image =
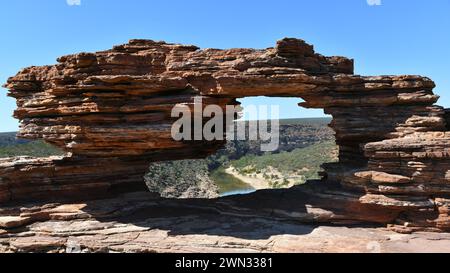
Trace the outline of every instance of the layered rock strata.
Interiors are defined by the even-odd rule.
[[[177,200],[161,199],[148,193],[126,194],[114,198],[62,204],[56,203],[42,205],[30,203],[19,208],[7,206],[0,209],[0,252],[64,252],[75,253],[98,252],[179,252],[187,253],[202,252],[262,253],[277,252],[444,252],[450,252],[450,233],[429,233],[399,234],[383,228],[364,227],[346,226],[327,226],[322,223],[344,222],[346,216],[333,207],[329,198],[326,204],[331,208],[325,212],[322,208],[294,206],[304,194],[309,197],[313,196],[298,188],[289,190],[261,191],[248,196],[234,196],[221,199],[197,200]],[[315,219],[321,226],[305,225],[298,222],[311,223]],[[390,216],[389,210],[380,213]],[[369,213],[371,208],[365,204],[361,207],[367,207]]]
[[[332,203],[338,204],[348,219],[386,224],[396,223],[408,226],[445,230],[450,228],[448,214],[449,186],[449,156],[448,111],[436,105],[438,98],[432,91],[435,85],[429,78],[418,76],[382,76],[368,77],[353,75],[353,61],[343,57],[326,57],[314,52],[313,47],[301,40],[287,38],[277,42],[276,47],[262,50],[248,49],[200,49],[196,47],[145,40],[131,40],[128,44],[117,46],[110,50],[93,53],[83,53],[61,57],[56,65],[26,68],[7,81],[8,94],[17,99],[17,109],[13,115],[22,121],[18,137],[44,140],[67,151],[67,157],[46,159],[9,159],[0,161],[0,202],[16,202],[21,200],[87,198],[140,189],[144,185],[142,177],[148,162],[203,157],[214,152],[223,145],[223,141],[176,141],[172,139],[170,129],[175,119],[170,116],[172,108],[183,105],[195,108],[195,97],[202,96],[204,104],[237,105],[236,99],[249,96],[274,96],[297,97],[303,99],[302,107],[322,109],[334,117],[330,127],[336,132],[336,141],[340,148],[339,162],[324,165],[323,180],[330,186],[321,186],[312,196],[324,195]],[[345,194],[325,194],[327,187],[338,187],[340,191],[356,197],[349,203]],[[365,203],[371,204],[369,210],[362,209]]]

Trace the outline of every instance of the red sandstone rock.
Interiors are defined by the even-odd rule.
[[[174,120],[170,117],[170,111],[175,105],[184,104],[193,107],[195,96],[202,96],[205,102],[221,105],[236,104],[235,98],[260,95],[298,97],[306,100],[301,106],[311,108],[322,108],[334,117],[330,126],[336,131],[336,141],[340,148],[339,163],[325,164],[324,180],[331,185],[342,186],[338,191],[321,191],[310,196],[322,197],[316,209],[317,213],[310,221],[318,218],[330,223],[337,219],[388,224],[403,224],[410,227],[450,229],[448,211],[450,168],[450,144],[448,132],[449,112],[434,104],[439,99],[432,91],[435,85],[429,78],[418,76],[383,76],[369,77],[353,75],[353,61],[343,57],[326,57],[314,52],[313,47],[298,39],[282,39],[275,47],[262,50],[248,49],[207,49],[147,40],[134,40],[106,51],[70,55],[59,58],[57,65],[26,68],[7,81],[8,94],[17,99],[17,109],[14,114],[21,122],[19,137],[35,139],[41,138],[66,150],[69,155],[56,159],[8,159],[0,161],[0,202],[41,199],[93,198],[118,192],[134,191],[143,187],[142,176],[149,161],[202,157],[212,153],[222,146],[223,142],[177,142],[171,138],[170,129]],[[337,206],[341,212],[331,218],[327,209],[327,202]],[[310,200],[307,194],[297,192],[299,199]]]
[[[249,196],[237,196],[216,200],[174,200],[160,199],[147,193],[119,195],[115,198],[63,204],[44,204],[36,203],[24,204],[20,207],[11,206],[0,209],[0,224],[4,223],[9,227],[6,231],[0,225],[0,252],[66,252],[70,253],[103,252],[209,252],[252,253],[289,252],[450,252],[450,234],[422,232],[413,234],[400,234],[381,228],[363,228],[351,226],[342,215],[338,215],[340,207],[329,203],[329,209],[323,210],[302,203],[300,189],[294,189],[271,192],[260,191]],[[301,222],[324,222],[345,223],[347,227],[339,225],[328,226],[305,225]],[[387,201],[373,196],[361,200],[383,204]],[[426,206],[429,204],[411,203],[406,202],[397,206]],[[410,228],[395,227],[400,233],[411,232]],[[391,210],[387,209],[383,214],[387,216]],[[14,215],[4,219],[3,214]],[[315,188],[316,193],[321,191]]]

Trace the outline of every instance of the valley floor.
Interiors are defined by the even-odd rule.
[[[249,185],[253,188],[257,190],[264,189],[268,189],[272,188],[270,181],[265,179],[261,173],[257,174],[258,173],[254,173],[250,175],[245,175],[241,174],[233,167],[228,167],[225,171],[229,174]],[[288,188],[295,185],[295,183],[291,182],[289,182],[282,186],[285,188]],[[276,170],[273,170],[270,174],[275,173],[281,177],[282,177],[282,174]]]

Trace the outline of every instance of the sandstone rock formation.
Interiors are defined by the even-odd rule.
[[[285,192],[266,193],[262,191],[254,194],[246,201],[244,196],[227,197],[220,200],[166,200],[144,193],[125,194],[112,199],[95,200],[84,203],[52,204],[24,207],[19,211],[0,209],[0,252],[63,252],[74,253],[105,252],[178,252],[187,253],[200,252],[213,253],[218,252],[245,253],[294,252],[421,252],[450,252],[450,234],[421,232],[410,234],[402,234],[383,228],[344,226],[304,225],[297,222],[307,215],[291,205],[297,199],[287,199],[291,204],[285,203],[284,208],[272,213],[271,207]],[[325,215],[321,211],[310,207],[309,211]],[[242,203],[249,205],[253,203],[253,209],[242,207]],[[269,200],[269,206],[259,206]],[[8,214],[8,220],[2,214]],[[285,221],[288,217],[293,221]],[[1,225],[9,222],[6,227]]]
[[[194,97],[201,96],[205,104],[212,103],[222,106],[238,104],[235,99],[248,96],[275,96],[298,97],[306,101],[299,106],[310,108],[321,108],[334,117],[330,126],[336,133],[336,141],[340,148],[339,163],[325,164],[322,181],[313,181],[299,189],[287,190],[278,198],[267,192],[240,199],[237,206],[250,211],[264,210],[261,204],[269,205],[270,216],[282,218],[300,214],[302,222],[357,222],[401,225],[410,229],[450,230],[449,206],[450,202],[450,154],[449,112],[435,104],[439,97],[433,94],[434,83],[429,78],[418,76],[382,76],[368,77],[353,75],[353,61],[343,57],[326,57],[314,52],[313,47],[302,40],[287,38],[277,42],[276,47],[262,50],[248,49],[200,49],[196,47],[145,40],[131,40],[128,44],[117,46],[110,50],[93,53],[83,53],[60,57],[57,65],[26,68],[7,81],[8,94],[17,99],[17,109],[13,115],[22,121],[18,137],[34,139],[40,138],[67,151],[67,156],[55,158],[20,158],[0,160],[0,201],[7,206],[40,200],[44,202],[54,201],[83,200],[115,196],[119,193],[144,190],[143,176],[149,162],[178,159],[200,158],[212,153],[223,145],[223,141],[176,141],[171,138],[170,129],[174,119],[170,117],[170,111],[179,104],[194,107]],[[12,207],[1,214],[11,220],[1,224],[6,228],[19,225],[23,216]],[[256,207],[253,198],[263,200]],[[314,208],[314,213],[308,212],[306,208]]]

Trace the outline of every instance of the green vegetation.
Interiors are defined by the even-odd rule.
[[[313,126],[326,126],[332,121],[331,117],[326,117],[324,118],[300,118],[294,119],[296,118],[290,119],[284,119],[280,120],[280,125],[294,125]]]
[[[144,178],[147,185],[150,191],[159,193],[164,197],[174,198],[187,197],[194,197],[198,196],[203,197],[213,197],[217,196],[218,189],[209,176],[209,172],[207,160],[201,159],[196,160],[184,160],[160,162],[150,164],[148,172]]]
[[[8,146],[0,146],[0,157],[28,156],[39,157],[44,157],[54,155],[64,155],[63,151],[53,146],[42,141],[33,141],[28,143],[20,144],[16,144]]]
[[[249,190],[253,189],[251,186],[232,175],[226,173],[224,168],[223,167],[219,167],[210,173],[210,177],[215,183],[218,186],[219,190],[219,194],[223,194],[223,193],[241,190]]]
[[[330,117],[319,117],[317,118],[301,118],[281,119],[279,120],[279,124],[282,125],[293,125],[312,126],[325,126],[329,124],[332,120],[332,118]],[[240,122],[244,122],[248,125],[248,121],[237,121]]]
[[[249,174],[257,172],[261,172],[269,166],[274,168],[284,174],[294,173],[302,175],[307,179],[315,179],[319,178],[317,174],[320,170],[320,165],[325,162],[331,162],[336,161],[337,147],[333,141],[327,141],[325,142],[320,142],[304,148],[297,148],[290,152],[283,152],[276,154],[266,154],[261,156],[253,155],[247,155],[237,160],[231,161],[230,164],[236,168],[241,174]],[[280,178],[273,175],[268,175],[264,173],[263,176],[273,179]]]

